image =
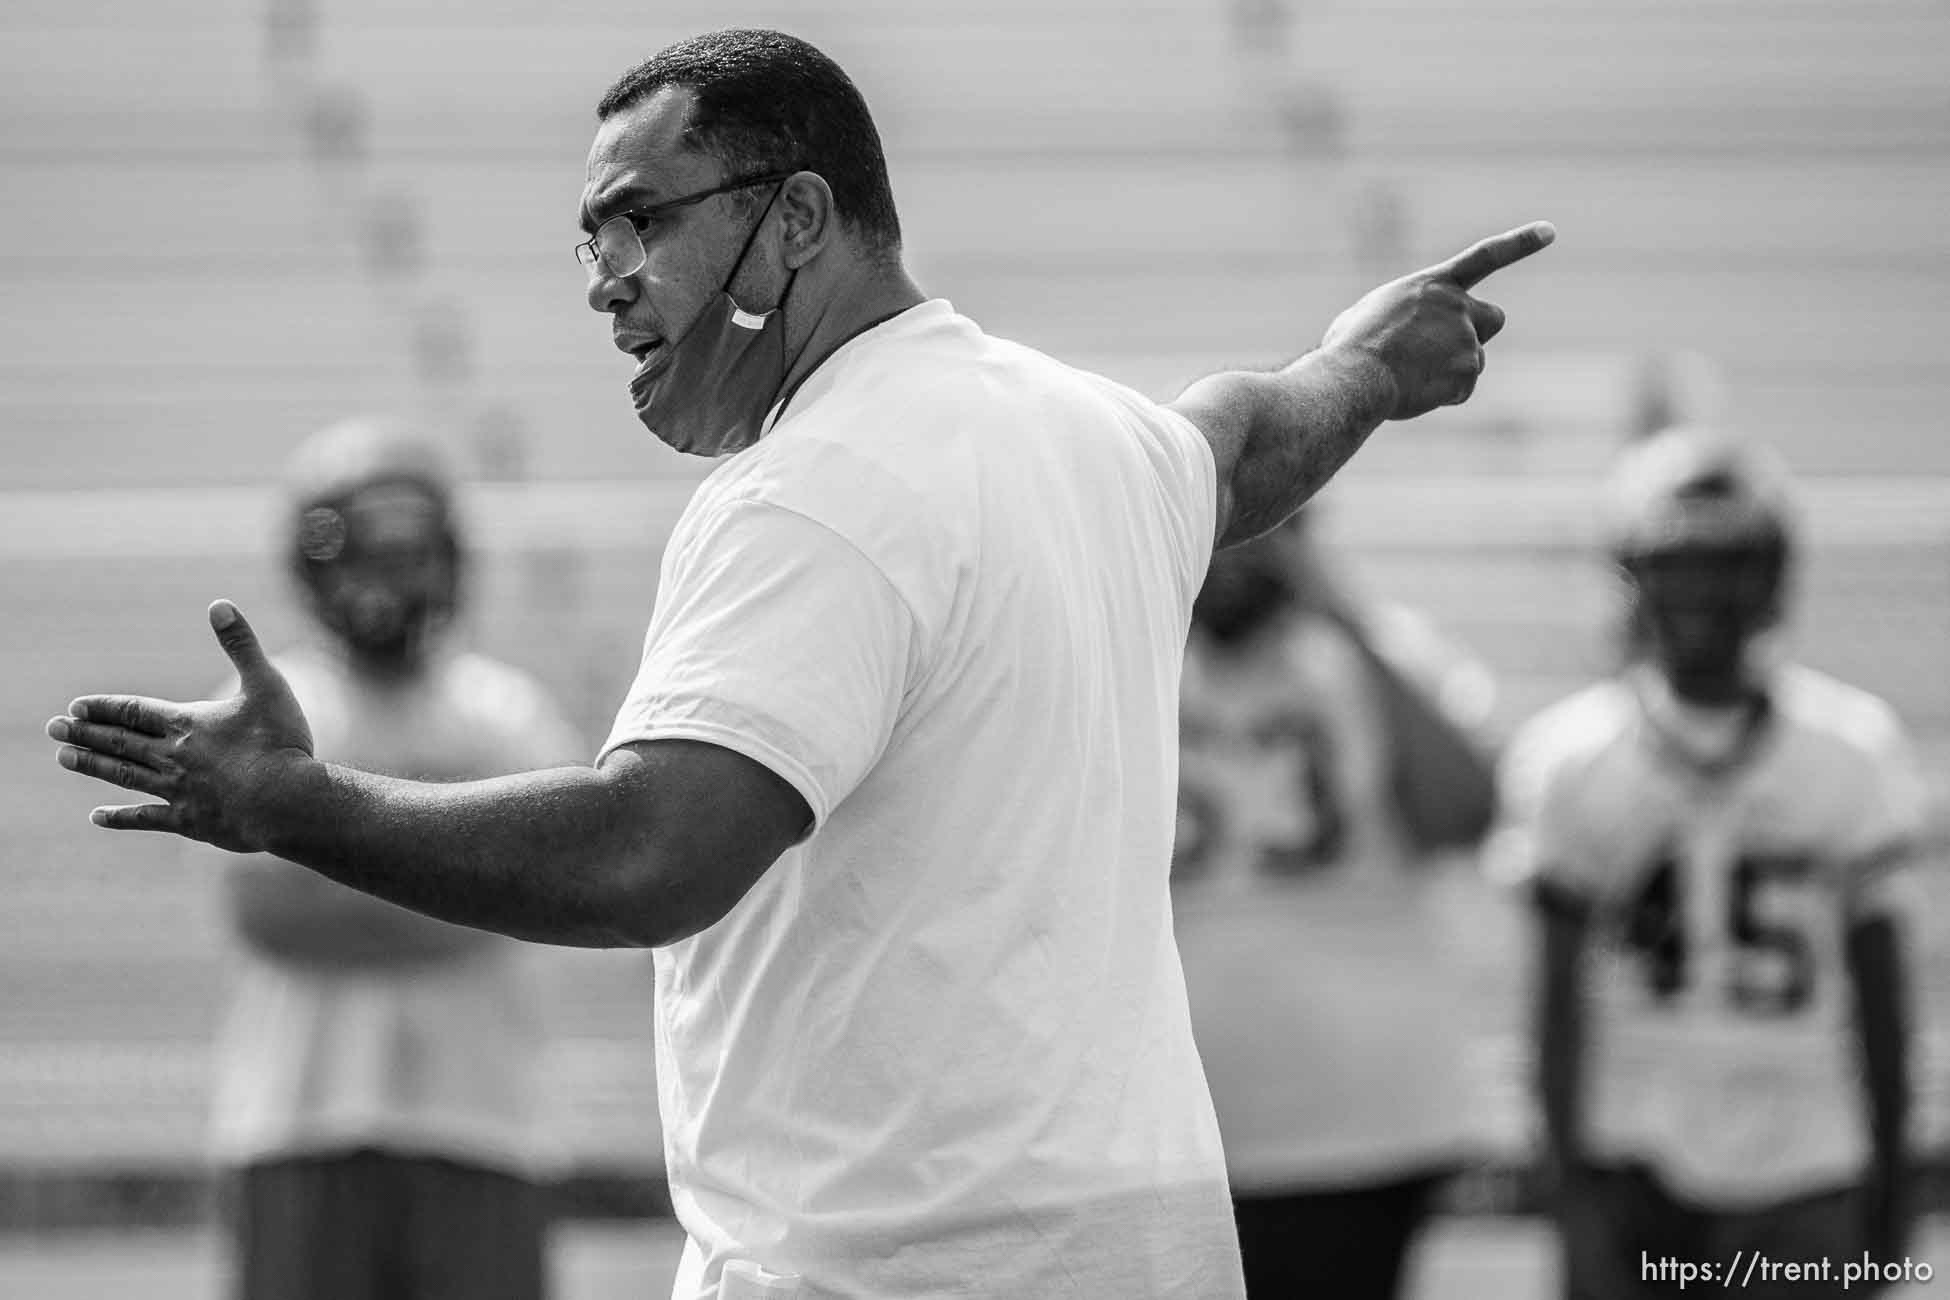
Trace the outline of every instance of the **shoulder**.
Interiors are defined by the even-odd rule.
[[[870,583],[885,582],[915,614],[945,615],[945,604],[977,550],[973,518],[944,447],[927,447],[924,455],[902,458],[885,439],[831,436],[814,427],[760,442],[707,481],[672,537],[664,574],[668,584],[713,583],[735,574],[805,572],[815,568],[827,584],[851,572]],[[802,587],[800,599],[819,597],[820,587]]]
[[[1502,761],[1506,775],[1524,784],[1587,768],[1616,747],[1633,731],[1638,705],[1626,683],[1615,679],[1593,684],[1545,708],[1516,731]]]
[[[850,409],[816,409],[738,456],[737,461],[708,480],[699,503],[708,512],[748,502],[774,506],[848,532],[863,520],[907,517],[916,523],[926,520],[943,483],[951,482],[956,449],[937,421],[926,425],[936,436],[920,436],[912,412],[890,406],[861,403]]]
[[[1895,710],[1878,696],[1815,671],[1798,667],[1782,672],[1775,685],[1775,704],[1798,759],[1776,769],[1795,782],[1786,793],[1799,798],[1812,815],[1825,814],[1846,831],[1846,838],[1882,842],[1906,841],[1923,835],[1936,811],[1923,766]]]
[[[1492,879],[1518,887],[1547,879],[1589,888],[1612,829],[1629,816],[1634,797],[1616,781],[1607,761],[1634,731],[1637,704],[1628,685],[1616,679],[1594,684],[1546,708],[1517,730],[1499,760],[1497,773],[1499,826],[1486,846],[1484,864]]]
[[[1214,443],[1205,428],[1177,406],[1155,400],[1108,377],[1044,359],[1062,371],[1065,380],[1111,416],[1109,423],[1122,435],[1133,437],[1148,467],[1160,482],[1193,486],[1207,513],[1215,508],[1219,465]]]
[[[487,718],[525,718],[553,712],[554,704],[547,690],[538,679],[523,669],[473,650],[462,650],[453,654],[441,667],[441,687],[444,694],[458,707],[469,713]]]
[[[863,346],[842,350],[808,382],[762,447],[771,442],[781,454],[789,447],[838,446],[862,460],[878,464],[926,495],[929,485],[967,485],[969,465],[986,457],[1035,455],[1056,445],[1124,440],[1180,460],[1211,457],[1205,438],[1188,418],[1118,382],[986,332],[940,299],[920,304]]]
[[[472,649],[459,649],[444,661],[441,669],[444,683],[448,690],[467,693],[479,701],[482,707],[495,707],[536,702],[545,697],[546,693],[539,680],[527,671],[504,661]]]
[[[553,694],[537,677],[522,669],[474,650],[457,650],[441,664],[437,688],[444,712],[510,747],[507,761],[516,764],[568,762],[587,758],[586,748],[575,734]]]
[[[1904,728],[1893,708],[1879,696],[1813,669],[1797,665],[1781,670],[1774,687],[1774,702],[1783,722],[1839,751],[1878,763],[1907,753],[1908,743]]]
[[[982,406],[967,391],[978,365],[982,337],[938,302],[928,302],[840,349],[807,379],[778,421],[753,447],[739,453],[709,477],[694,502],[701,521],[744,503],[764,504],[807,518],[847,536],[897,521],[911,528],[943,516],[941,495],[966,479],[959,467],[961,426],[980,417]]]
[[[1632,743],[1638,727],[1639,704],[1628,684],[1614,678],[1589,686],[1545,709],[1517,730],[1497,762],[1497,786],[1505,817],[1514,821],[1580,821],[1607,816],[1606,810],[1634,799],[1628,770],[1622,772],[1615,758]]]

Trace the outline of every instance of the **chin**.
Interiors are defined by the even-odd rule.
[[[1677,697],[1690,703],[1706,706],[1728,706],[1738,704],[1752,697],[1756,687],[1745,672],[1722,665],[1715,665],[1709,668],[1676,666],[1663,668],[1662,672]]]

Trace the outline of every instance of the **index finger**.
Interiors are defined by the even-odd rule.
[[[1528,224],[1480,241],[1434,268],[1435,273],[1446,276],[1467,291],[1492,273],[1535,253],[1555,242],[1555,227],[1548,220]]]
[[[165,702],[144,697],[110,695],[81,697],[70,702],[67,714],[79,720],[109,724],[155,736],[167,735],[177,709]]]

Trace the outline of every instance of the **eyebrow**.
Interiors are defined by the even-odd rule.
[[[654,202],[654,190],[641,184],[632,184],[610,194],[594,205],[582,205],[578,223],[581,230],[592,235],[605,221]]]

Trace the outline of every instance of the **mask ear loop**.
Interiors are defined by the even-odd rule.
[[[777,186],[760,218],[751,228],[720,290],[727,298],[731,297],[730,288],[760,230],[782,192],[786,181],[781,180]],[[744,312],[733,297],[732,302],[735,315],[749,319],[755,314]],[[789,278],[786,292],[789,293],[791,282]],[[783,307],[784,297],[782,293],[780,306]],[[789,274],[796,278],[796,269]],[[764,314],[757,314],[761,321]],[[752,325],[747,328],[757,328],[760,326]]]
[[[774,312],[779,313],[782,335],[785,324],[782,314],[798,273],[798,267],[788,271],[788,280],[776,307],[769,312],[758,314],[745,312],[729,294],[729,277],[724,292],[731,302],[733,323],[754,332],[763,330],[766,322]],[[734,278],[759,230],[783,191],[786,181],[782,180],[775,189],[764,213],[748,235],[732,273]],[[775,410],[782,416],[785,403],[789,401],[792,394],[787,392],[787,396],[775,404]],[[785,373],[789,373],[795,361],[789,360],[784,364]]]

